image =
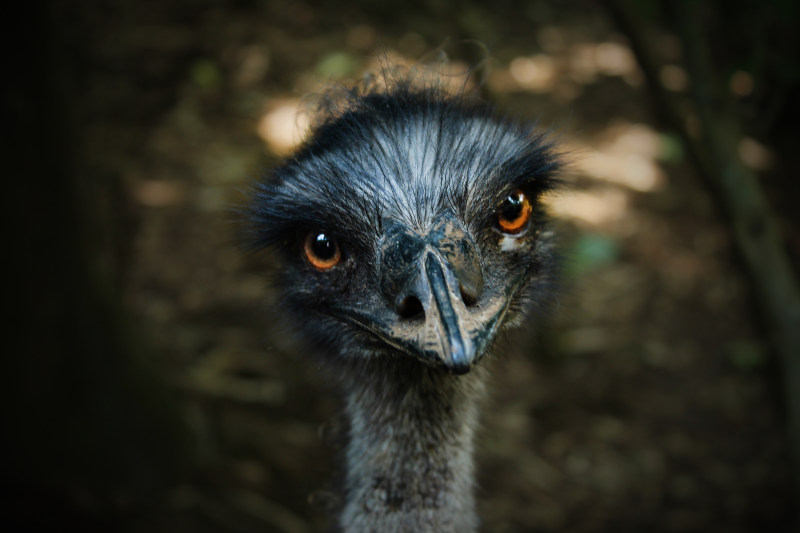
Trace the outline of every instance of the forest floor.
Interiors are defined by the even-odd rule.
[[[518,13],[509,2],[490,9],[467,1],[453,14],[436,5],[396,11],[348,4],[319,8],[300,2],[168,4],[97,15],[108,50],[98,53],[97,95],[121,107],[91,124],[98,149],[118,154],[135,228],[126,302],[157,349],[157,366],[171,378],[196,456],[191,472],[154,512],[136,515],[131,531],[307,532],[325,530],[337,451],[324,440],[325,424],[337,411],[335,392],[302,356],[302,345],[275,325],[281,312],[272,302],[265,275],[270,258],[240,250],[235,207],[247,201],[245,190],[297,142],[294,130],[304,123],[293,114],[331,79],[349,82],[384,61],[411,62],[450,39],[474,38],[488,45],[490,56],[483,93],[504,112],[536,121],[554,133],[566,153],[568,189],[550,198],[567,260],[566,289],[545,332],[512,335],[505,354],[491,363],[493,377],[478,444],[480,515],[486,532],[711,532],[780,531],[793,512],[778,374],[757,324],[747,286],[734,257],[730,236],[676,140],[654,122],[643,81],[625,41],[594,2],[573,1],[558,8],[537,3]],[[451,68],[465,72],[469,64],[454,56]],[[664,38],[666,55],[675,44]],[[672,81],[682,91],[679,71]]]

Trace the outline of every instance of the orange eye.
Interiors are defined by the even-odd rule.
[[[304,251],[306,258],[309,262],[313,266],[319,270],[328,270],[340,262],[342,254],[338,245],[332,237],[323,232],[310,232],[304,242]]]
[[[500,206],[498,212],[498,228],[505,233],[512,234],[519,233],[525,229],[530,218],[532,210],[531,202],[522,190],[518,189],[506,197]]]

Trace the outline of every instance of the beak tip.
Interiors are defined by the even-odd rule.
[[[455,375],[464,375],[470,372],[471,368],[471,364],[453,364],[448,367],[450,372]]]
[[[451,347],[452,349],[449,360],[446,361],[446,365],[451,372],[458,375],[462,375],[468,373],[471,369],[472,363],[475,358],[475,351],[459,343]]]

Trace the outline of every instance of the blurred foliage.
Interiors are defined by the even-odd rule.
[[[214,89],[220,86],[222,75],[219,68],[212,59],[199,59],[192,64],[191,69],[191,78],[195,84],[204,89]]]
[[[598,234],[586,233],[579,236],[573,245],[572,251],[568,255],[567,265],[571,276],[579,276],[586,271],[597,267],[606,266],[617,261],[620,253],[620,244],[615,238]]]
[[[266,109],[316,91],[318,79],[350,77],[388,51],[411,60],[444,43],[477,38],[491,50],[493,69],[485,93],[504,111],[539,120],[595,153],[606,149],[618,124],[647,124],[650,132],[664,125],[649,112],[640,79],[598,74],[581,78],[576,67],[604,46],[626,44],[597,2],[413,1],[407,3],[181,0],[159,3],[93,1],[80,3],[54,1],[52,18],[31,3],[20,20],[27,36],[5,35],[15,78],[4,87],[4,116],[12,117],[8,150],[11,215],[12,311],[25,318],[4,361],[7,457],[2,471],[15,497],[1,523],[23,517],[10,531],[50,526],[50,530],[181,532],[318,531],[328,523],[329,479],[336,468],[336,443],[325,442],[335,410],[329,385],[304,364],[303,349],[281,325],[262,277],[270,260],[238,251],[230,206],[243,201],[238,192],[277,158],[255,133]],[[479,498],[487,532],[578,531],[722,532],[777,531],[796,515],[775,369],[730,249],[730,236],[714,215],[677,136],[661,132],[656,146],[664,177],[650,190],[633,189],[608,177],[573,171],[577,193],[596,193],[609,220],[569,219],[566,233],[580,235],[566,247],[574,278],[561,300],[546,360],[529,355],[533,347],[515,339],[494,369],[496,384],[479,446]],[[797,1],[702,2],[713,58],[726,86],[739,70],[754,79],[751,93],[732,96],[750,134],[772,154],[773,165],[760,175],[784,223],[790,251],[800,252],[797,209],[798,120]],[[507,65],[542,53],[550,57],[558,83],[545,91],[529,91],[515,82]],[[658,1],[639,3],[656,27],[651,33],[662,61],[676,63],[681,52]],[[483,58],[481,49],[452,56],[470,66]]]
[[[662,134],[660,137],[658,159],[666,163],[675,164],[680,163],[684,157],[684,151],[682,142],[675,134]]]
[[[731,362],[738,368],[744,371],[753,371],[763,366],[768,358],[768,353],[763,346],[748,340],[737,341],[729,342],[727,348]]]
[[[315,68],[317,75],[324,79],[333,78],[343,78],[355,74],[360,67],[360,61],[352,55],[345,52],[334,52],[325,55],[320,59]]]

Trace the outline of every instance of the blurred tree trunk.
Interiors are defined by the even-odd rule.
[[[741,114],[727,89],[727,80],[711,58],[709,31],[702,24],[709,4],[687,0],[660,2],[668,23],[681,42],[684,67],[689,76],[691,85],[690,98],[683,106],[662,85],[659,78],[659,64],[650,38],[654,33],[653,13],[644,11],[643,4],[625,0],[606,0],[617,22],[629,39],[653,95],[656,110],[680,136],[728,222],[734,242],[751,285],[770,342],[781,363],[786,404],[788,433],[794,464],[795,487],[800,489],[800,289],[788,255],[779,224],[756,173],[742,163],[739,153],[739,144],[746,134]],[[743,15],[730,5],[731,13],[716,13],[726,20]],[[697,119],[699,133],[692,132],[688,126],[691,116]]]
[[[135,342],[122,305],[119,250],[131,237],[121,230],[119,214],[125,207],[118,169],[100,169],[86,152],[84,107],[90,86],[91,44],[81,13],[86,12],[65,1],[22,4],[14,18],[18,31],[5,34],[7,57],[2,108],[5,132],[3,145],[5,170],[3,202],[6,233],[11,237],[5,256],[11,267],[11,298],[5,310],[11,314],[11,343],[4,351],[0,383],[3,393],[3,439],[7,447],[1,473],[12,497],[0,522],[9,521],[28,530],[70,530],[74,528],[107,530],[116,523],[120,502],[155,498],[181,462],[176,413],[158,377],[147,370],[142,358],[144,344]]]

